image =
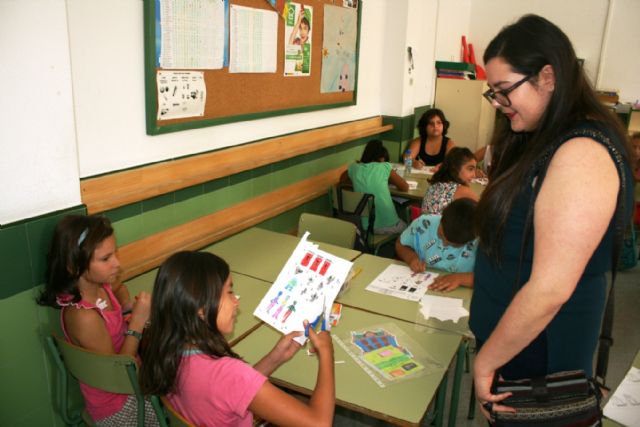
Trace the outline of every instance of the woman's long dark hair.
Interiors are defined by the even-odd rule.
[[[150,325],[145,334],[146,344],[141,350],[142,362],[140,373],[140,385],[145,394],[164,395],[176,391],[177,377],[184,350],[190,346],[214,358],[226,356],[239,357],[231,349],[222,333],[217,329],[217,316],[224,283],[229,277],[230,272],[228,264],[216,255],[206,252],[183,251],[176,253],[167,259],[161,266],[155,281],[152,298]],[[198,312],[202,309],[205,318],[200,317]]]
[[[438,116],[443,124],[443,138],[447,134],[450,124],[450,123],[446,118],[442,110],[435,108],[433,108],[426,111],[421,117],[418,122],[417,127],[420,137],[420,145],[421,149],[425,145],[427,138],[427,125],[433,117]]]
[[[366,145],[360,160],[361,163],[366,163],[377,162],[381,159],[384,159],[385,163],[389,161],[389,155],[388,151],[384,146],[381,140],[375,139],[369,141]]]
[[[94,252],[97,246],[107,238],[113,235],[114,231],[108,218],[97,216],[69,215],[61,219],[56,226],[47,257],[46,278],[45,288],[36,300],[38,304],[56,308],[60,308],[56,300],[58,296],[70,294],[73,298],[68,302],[79,302],[81,298],[80,292],[77,286],[78,280],[89,267]]]
[[[450,182],[452,181],[464,185],[466,184],[459,177],[460,170],[464,164],[471,160],[476,160],[474,155],[467,147],[453,147],[446,155],[441,166],[428,182],[434,184],[440,182]]]
[[[500,251],[506,219],[517,195],[521,190],[538,156],[562,136],[580,122],[588,119],[600,122],[612,130],[620,141],[626,141],[625,133],[617,119],[597,98],[578,61],[570,40],[556,25],[541,17],[534,15],[525,15],[515,23],[502,29],[487,47],[483,57],[485,65],[493,58],[501,58],[511,66],[513,72],[533,77],[529,84],[537,84],[537,76],[544,66],[551,65],[555,76],[554,91],[536,129],[530,132],[512,132],[509,120],[498,120],[492,140],[492,167],[488,186],[484,191],[478,206],[476,219],[482,249],[494,260],[500,260]],[[622,146],[622,152],[628,155],[628,147]]]

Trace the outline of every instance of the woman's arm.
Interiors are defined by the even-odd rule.
[[[402,177],[401,177],[392,169],[390,173],[388,181],[389,183],[394,185],[398,190],[403,191],[408,191],[409,189],[409,185],[406,180]]]
[[[515,296],[497,326],[476,357],[474,373],[477,395],[480,402],[496,402],[507,396],[490,394],[491,381],[496,370],[509,361],[523,349],[546,327],[563,305],[571,296],[591,256],[603,237],[615,210],[619,179],[615,166],[606,149],[600,144],[588,138],[576,138],[567,142],[560,147],[552,159],[544,182],[534,207],[534,248],[532,272],[528,281]],[[505,407],[497,406],[498,411]]]
[[[473,200],[478,201],[479,199],[478,195],[469,187],[465,185],[459,185],[454,194],[453,199],[454,200],[460,199],[463,198],[469,198]]]
[[[329,331],[316,334],[314,330],[309,328],[309,337],[318,357],[318,374],[315,388],[308,404],[304,403],[279,389],[267,381],[263,385],[253,399],[249,407],[252,412],[262,418],[276,425],[285,427],[290,426],[332,426],[335,403],[335,387],[333,347]]]
[[[420,159],[418,157],[421,143],[420,138],[414,138],[416,139],[412,140],[407,149],[411,151],[411,156],[413,160],[413,167],[420,169],[424,167],[425,166],[424,162]]]
[[[411,247],[403,245],[400,241],[399,237],[396,241],[395,248],[397,256],[404,262],[408,265],[413,272],[424,272],[426,269],[426,263],[420,259],[418,255]]]

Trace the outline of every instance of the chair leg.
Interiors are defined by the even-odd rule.
[[[475,393],[474,381],[472,379],[471,388],[468,412],[467,418],[471,420],[475,418],[475,408],[476,404]]]

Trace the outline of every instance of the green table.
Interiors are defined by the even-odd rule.
[[[397,196],[406,198],[415,201],[422,201],[430,184],[428,181],[433,176],[431,175],[419,173],[413,173],[404,177],[405,179],[417,182],[417,188],[405,191],[401,191],[394,187],[390,187],[390,192],[392,196]],[[481,195],[486,186],[473,182],[475,183],[471,183],[470,187],[477,195]]]
[[[253,312],[268,290],[271,284],[267,282],[237,273],[233,273],[232,276],[234,292],[241,297],[239,309],[233,334],[226,337],[232,346],[233,345],[250,333],[263,322],[254,316]],[[157,272],[157,268],[151,271],[125,282],[132,297],[142,291],[151,293],[153,289],[153,285]]]
[[[461,335],[444,333],[402,321],[344,306],[339,325],[332,330],[332,334],[343,335],[355,330],[363,330],[376,325],[391,323],[427,351],[440,366],[428,374],[390,384],[383,388],[379,387],[359,365],[334,341],[335,360],[342,362],[335,365],[336,388],[336,404],[399,425],[418,425],[425,416],[432,401],[436,404],[436,425],[442,425],[442,415],[446,391],[447,369],[454,359],[462,342]],[[314,388],[317,375],[317,360],[307,355],[304,349],[296,354],[293,359],[279,368],[270,378],[276,384],[309,395]],[[277,341],[281,334],[267,325],[263,324],[236,345],[233,349],[249,363],[256,363]]]
[[[361,269],[359,273],[350,283],[347,291],[339,297],[338,301],[346,305],[384,315],[389,317],[403,320],[445,331],[453,332],[462,335],[469,336],[468,317],[463,317],[456,324],[452,321],[443,321],[431,318],[427,319],[419,312],[420,307],[419,303],[372,292],[365,289],[375,278],[391,264],[407,265],[400,261],[375,256],[368,254],[363,254],[355,260],[354,266]],[[472,289],[460,287],[454,291],[447,293],[427,291],[427,294],[457,298],[462,298],[464,308],[469,309],[472,293]],[[437,270],[429,270],[443,274],[447,274]]]
[[[254,227],[232,236],[208,247],[203,250],[216,254],[228,262],[232,271],[240,273],[269,282],[274,282],[286,262],[301,239],[292,235],[274,232]],[[359,251],[323,243],[319,243],[320,249],[337,256],[351,261],[360,255]]]

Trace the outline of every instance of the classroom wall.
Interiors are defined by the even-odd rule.
[[[26,1],[10,0],[0,2],[0,79],[3,83],[0,113],[0,225],[62,208],[79,204],[80,198],[78,175],[78,166],[72,100],[72,85],[65,2],[61,0],[34,0]]]

